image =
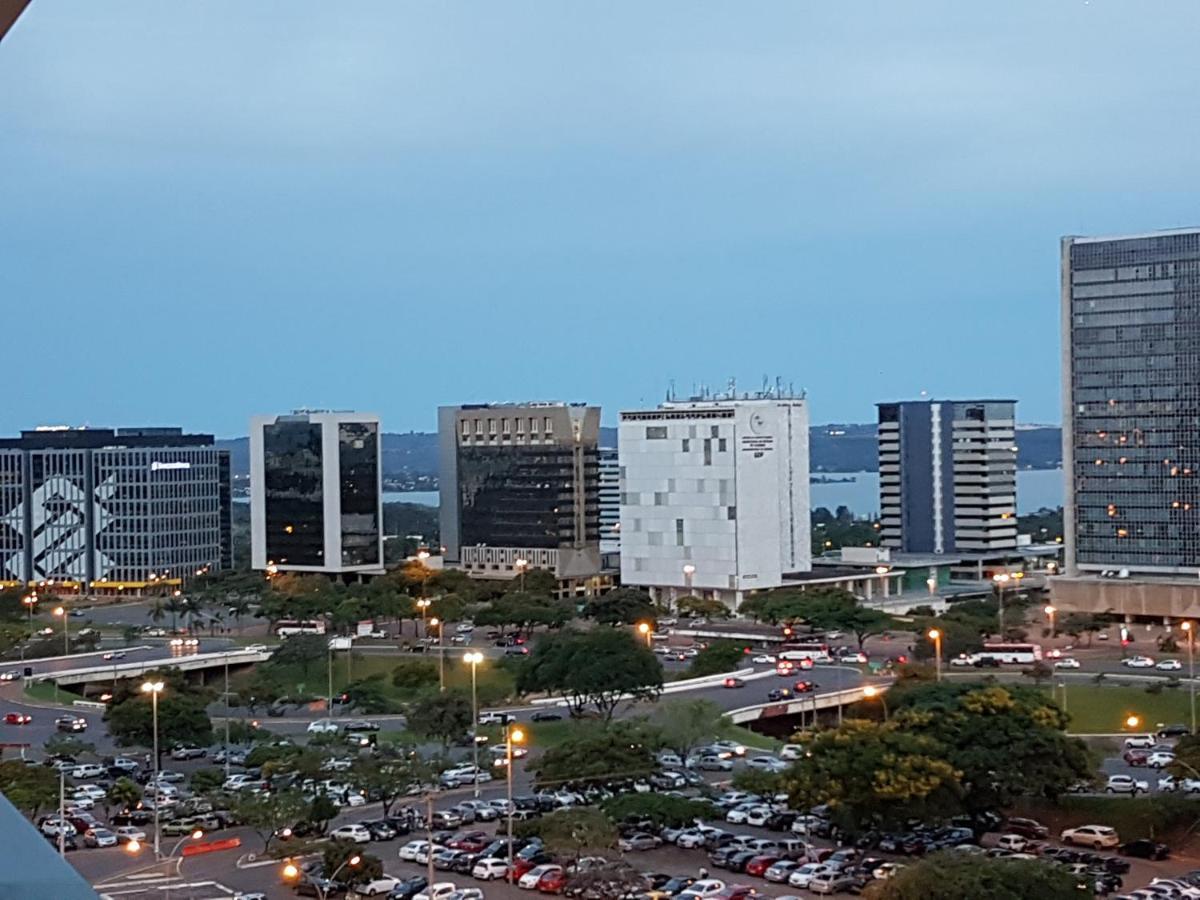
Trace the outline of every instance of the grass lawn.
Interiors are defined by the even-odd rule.
[[[70,693],[66,691],[59,692],[52,681],[42,681],[33,683],[25,688],[25,696],[32,700],[41,702],[54,703],[62,702],[69,703],[74,699],[78,699],[79,695]]]
[[[1142,687],[1125,687],[1067,683],[1066,707],[1071,720],[1069,728],[1071,732],[1083,734],[1116,734],[1129,731],[1152,731],[1165,724],[1190,722],[1189,694],[1185,688],[1165,688],[1158,694],[1147,693]],[[1131,714],[1140,717],[1141,725],[1134,729],[1125,728],[1124,722]],[[1056,690],[1058,702],[1062,703],[1062,689]]]
[[[716,737],[720,739],[733,740],[746,746],[771,752],[775,752],[782,746],[783,742],[764,735],[759,734],[741,726],[725,721]]]
[[[1200,801],[1172,796],[1161,798],[1139,798],[1096,796],[1066,796],[1056,802],[1028,799],[1019,802],[1012,813],[1037,819],[1049,826],[1053,835],[1064,828],[1099,822],[1115,828],[1123,841],[1146,837],[1168,843],[1177,850],[1186,847],[1194,848],[1198,840],[1189,830],[1200,812]]]

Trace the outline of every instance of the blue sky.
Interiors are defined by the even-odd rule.
[[[1194,150],[1200,143],[1200,56],[1194,52],[1200,6],[1191,1],[1057,0],[858,2],[410,2],[36,0],[0,46],[0,304],[8,353],[0,434],[41,423],[179,424],[224,435],[244,434],[249,415],[307,405],[379,411],[388,430],[433,430],[438,403],[535,398],[599,401],[612,422],[618,409],[658,401],[669,382],[756,385],[766,373],[808,389],[813,422],[870,421],[876,400],[932,396],[1015,395],[1023,421],[1058,421],[1058,237],[1200,224]]]

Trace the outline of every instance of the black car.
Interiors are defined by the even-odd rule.
[[[727,855],[725,868],[732,873],[743,873],[750,861],[760,855],[757,851],[752,851],[744,850]]]
[[[1122,855],[1153,860],[1164,860],[1170,856],[1170,847],[1147,839],[1138,839],[1120,845],[1118,849]]]
[[[789,832],[797,816],[796,812],[786,811],[788,812],[775,812],[768,816],[765,822],[765,826],[768,830]]]
[[[1123,879],[1118,875],[1105,872],[1090,872],[1089,875],[1093,877],[1093,882],[1095,891],[1098,895],[1105,896],[1114,892],[1119,891],[1123,888]]]
[[[1001,664],[997,658],[990,656],[985,656],[977,659],[973,662],[973,666],[977,668],[982,668],[986,667],[991,668],[999,668]]]
[[[1027,818],[1015,817],[1007,820],[1004,826],[1004,831],[1034,840],[1041,840],[1046,838],[1049,833],[1048,827],[1038,821]]]
[[[727,845],[715,849],[707,855],[712,866],[719,868],[728,868],[730,858],[738,854],[743,852],[740,847],[729,846]]]
[[[558,713],[547,710],[539,710],[531,715],[531,721],[537,722],[558,721],[562,720],[562,716]]]
[[[1170,724],[1160,729],[1157,733],[1157,737],[1161,739],[1182,737],[1191,733],[1191,729],[1187,725],[1181,724]]]
[[[775,702],[790,698],[792,694],[790,690],[786,688],[777,688],[771,690],[767,696],[768,701]]]
[[[362,822],[363,826],[367,829],[373,841],[388,841],[398,837],[398,832],[390,823],[385,820],[371,820]]]

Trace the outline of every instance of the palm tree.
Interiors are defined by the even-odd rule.
[[[241,630],[241,617],[250,612],[250,602],[246,597],[238,595],[231,600],[227,601],[229,611],[235,619],[238,629]]]
[[[156,598],[148,612],[148,615],[154,623],[159,623],[164,619],[166,614],[164,604],[161,598]]]
[[[172,631],[174,632],[177,627],[177,618],[179,614],[186,611],[186,602],[182,597],[173,595],[166,600],[165,609],[170,613],[171,617]]]

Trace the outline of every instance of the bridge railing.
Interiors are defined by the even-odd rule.
[[[867,684],[846,690],[821,694],[815,694],[786,701],[772,702],[743,707],[729,711],[725,715],[736,724],[754,721],[763,718],[788,715],[793,715],[824,709],[835,708],[864,700],[866,696],[864,689]],[[889,683],[871,685],[878,691],[883,691],[890,687]]]

